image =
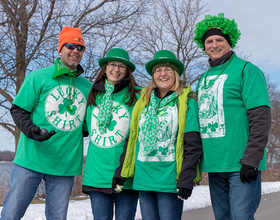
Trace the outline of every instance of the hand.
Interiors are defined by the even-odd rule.
[[[126,180],[121,179],[117,177],[113,177],[112,188],[114,192],[119,193],[122,191],[123,185],[125,181]]]
[[[191,196],[192,192],[192,189],[183,188],[179,188],[177,189],[178,193],[178,198],[182,200],[186,200],[187,199]]]
[[[244,164],[243,163],[241,168],[240,175],[241,182],[245,182],[246,180],[246,182],[250,183],[251,180],[257,180],[258,173],[258,169],[248,165]]]
[[[47,129],[44,129],[46,128],[41,129],[38,127],[35,127],[31,128],[31,135],[32,139],[36,140],[40,142],[47,140],[56,133],[55,130],[50,131],[49,133]]]

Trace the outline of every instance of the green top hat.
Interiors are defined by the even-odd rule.
[[[132,73],[136,69],[135,65],[129,61],[129,54],[124,49],[118,48],[114,48],[110,50],[109,50],[105,58],[102,58],[98,60],[98,63],[100,67],[102,67],[104,63],[110,61],[114,61],[121,62],[129,66],[129,67]]]
[[[168,66],[168,62],[169,63],[176,65],[178,69],[178,73],[180,77],[184,71],[184,67],[183,63],[176,58],[175,54],[168,50],[160,50],[154,54],[153,60],[149,61],[145,66],[147,72],[151,75],[152,75],[152,69],[154,65],[161,63],[166,63]]]

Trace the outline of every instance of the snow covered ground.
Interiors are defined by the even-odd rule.
[[[192,195],[189,199],[184,202],[184,211],[192,210],[206,207],[211,206],[209,190],[209,186],[196,186],[193,191]],[[92,220],[93,216],[91,210],[90,199],[79,201],[70,201],[67,219],[70,220]],[[25,215],[21,220],[45,220],[44,209],[44,204],[31,204],[27,210]],[[262,182],[262,194],[267,194],[276,192],[280,192],[280,182]],[[140,211],[139,204],[138,204],[136,216],[136,219],[141,219],[141,215]],[[0,211],[3,209],[0,207]]]

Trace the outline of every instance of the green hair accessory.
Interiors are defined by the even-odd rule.
[[[239,29],[238,31],[238,27],[234,19],[231,20],[224,17],[224,13],[219,13],[218,16],[205,15],[205,19],[196,24],[196,30],[194,30],[195,35],[193,41],[197,44],[199,48],[204,48],[203,41],[203,37],[208,30],[212,28],[217,28],[221,30],[223,34],[224,34],[228,35],[230,40],[232,44],[232,49],[236,46],[238,39],[239,41],[241,33]]]

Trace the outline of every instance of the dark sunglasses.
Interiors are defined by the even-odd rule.
[[[81,45],[77,44],[67,43],[63,45],[68,49],[73,50],[74,50],[76,47],[78,51],[84,51],[85,47]]]

